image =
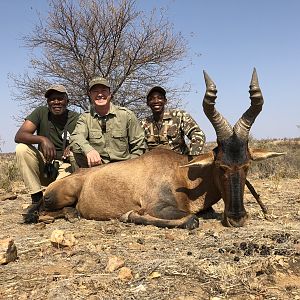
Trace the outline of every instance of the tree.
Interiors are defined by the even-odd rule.
[[[186,53],[186,43],[180,34],[174,34],[172,26],[164,17],[154,10],[147,16],[141,11],[137,11],[135,0],[49,0],[50,10],[46,19],[41,18],[32,33],[24,37],[25,47],[34,50],[39,50],[37,55],[32,50],[31,65],[31,74],[27,73],[22,76],[11,76],[16,88],[14,95],[17,101],[22,101],[28,109],[41,104],[45,88],[52,83],[60,83],[66,86],[70,95],[70,104],[84,110],[89,107],[89,100],[87,96],[89,80],[94,76],[98,75],[108,78],[113,85],[114,103],[133,109],[140,117],[145,111],[145,95],[147,90],[155,84],[166,85],[177,75],[180,68],[179,63]],[[176,89],[167,89],[171,96]]]

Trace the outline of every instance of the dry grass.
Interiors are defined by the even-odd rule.
[[[259,162],[253,162],[250,174],[259,178],[263,178],[270,177],[275,179],[273,180],[278,180],[281,178],[300,178],[300,140],[294,139],[288,139],[286,140],[269,140],[253,141],[249,144],[254,148],[259,148],[266,149],[278,152],[285,152],[286,155],[272,159],[267,160]]]
[[[0,154],[0,175],[1,173],[0,180],[0,189],[3,189],[9,192],[12,191],[13,185],[13,183],[17,181],[21,181],[22,179],[19,173],[19,171],[16,165],[15,157],[15,153],[9,153],[7,154]]]

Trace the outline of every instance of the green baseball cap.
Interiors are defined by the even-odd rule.
[[[104,85],[105,86],[109,88],[111,88],[111,86],[107,79],[106,79],[102,77],[96,76],[98,77],[94,77],[89,83],[89,90],[94,86],[98,84]]]
[[[55,84],[51,85],[46,91],[45,94],[45,98],[48,98],[53,91],[58,91],[56,92],[64,93],[68,95],[66,88],[63,85],[59,84]]]
[[[155,92],[159,92],[160,93],[165,97],[166,97],[166,93],[165,89],[164,89],[160,86],[156,86],[152,88],[148,91],[146,98],[147,98],[147,102],[148,100],[148,99],[151,93]]]

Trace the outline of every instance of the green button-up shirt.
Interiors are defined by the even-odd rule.
[[[145,152],[145,146],[144,133],[137,118],[133,112],[127,108],[116,106],[111,103],[109,112],[104,118],[98,115],[92,107],[89,112],[85,112],[80,116],[75,128],[70,138],[71,148],[74,153],[81,153],[85,155],[89,152],[94,149],[98,152],[105,163],[130,159],[139,156]]]

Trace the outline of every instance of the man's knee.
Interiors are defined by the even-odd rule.
[[[26,144],[21,143],[17,144],[16,149],[16,155],[18,156],[22,156],[28,152],[29,148],[30,147]]]

